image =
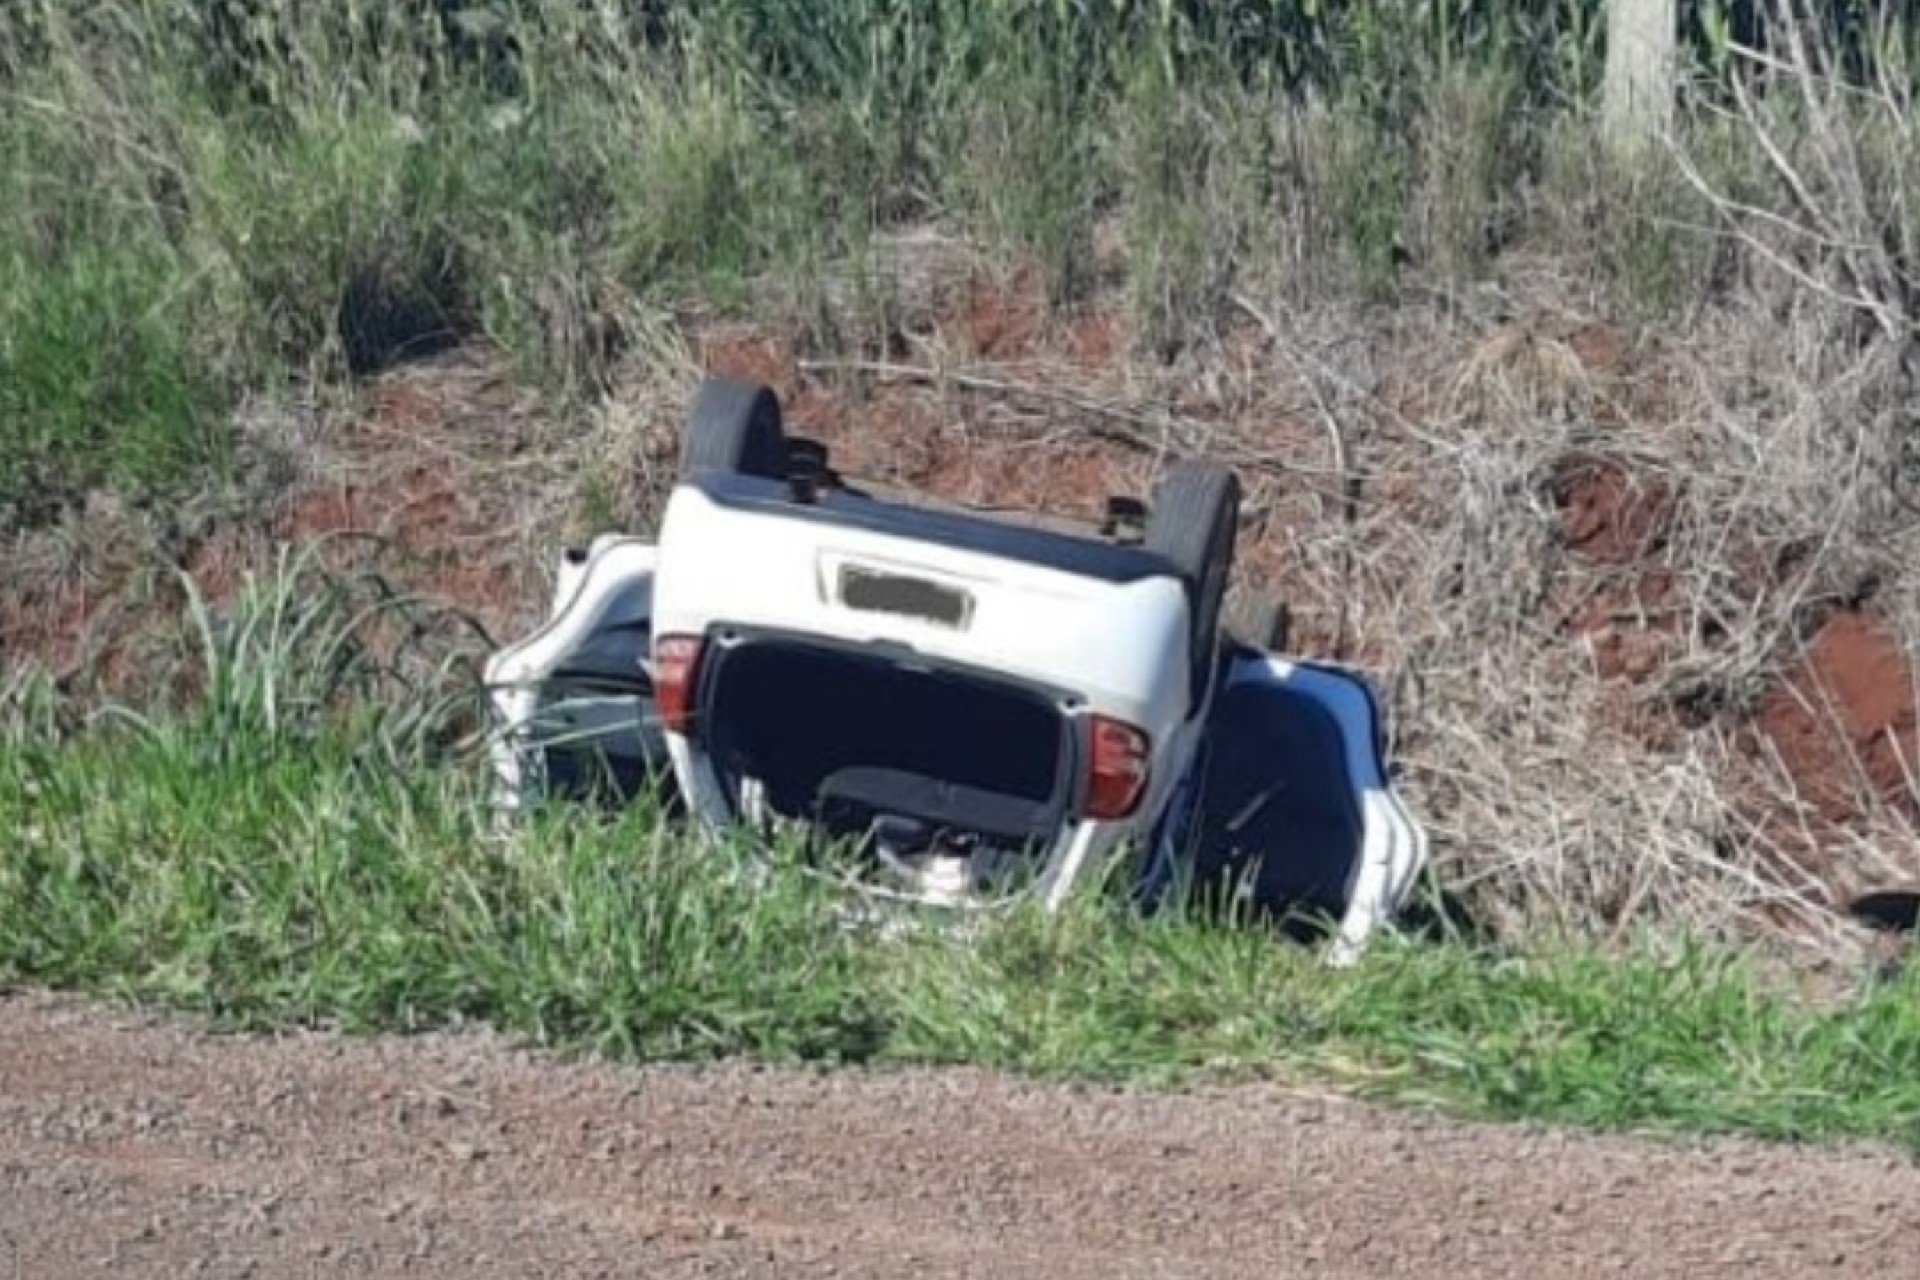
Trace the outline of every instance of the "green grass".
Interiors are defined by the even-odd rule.
[[[185,342],[170,262],[147,247],[112,250],[86,242],[37,261],[32,246],[0,236],[0,422],[8,423],[0,456],[0,526],[33,519],[98,484],[143,493],[175,489],[201,465],[218,459],[221,449],[211,396]]]
[[[1056,920],[1020,916],[968,938],[925,928],[887,937],[841,925],[831,893],[788,867],[758,881],[728,852],[699,848],[643,809],[607,823],[559,813],[504,841],[491,834],[473,778],[447,766],[402,773],[361,753],[350,735],[253,735],[215,743],[212,724],[192,718],[145,728],[98,728],[62,745],[17,732],[0,768],[0,984],[66,987],[211,1014],[242,1026],[325,1023],[363,1031],[481,1022],[546,1045],[643,1060],[747,1055],[776,1062],[971,1063],[1054,1077],[1165,1084],[1201,1077],[1311,1080],[1469,1113],[1614,1128],[1741,1131],[1788,1139],[1878,1138],[1920,1151],[1920,992],[1912,981],[1877,990],[1844,1009],[1804,1008],[1774,993],[1730,954],[1488,956],[1453,946],[1385,946],[1351,972],[1325,971],[1310,953],[1259,934],[1174,919],[1140,920],[1103,901]]]
[[[1057,918],[1026,911],[971,931],[852,925],[835,890],[783,857],[764,873],[736,850],[700,843],[643,804],[615,817],[558,805],[505,831],[488,808],[482,767],[446,745],[465,720],[454,643],[414,647],[435,620],[369,574],[331,575],[310,555],[288,558],[229,609],[190,608],[201,649],[193,697],[149,714],[87,712],[34,683],[0,693],[0,986],[60,987],[187,1010],[247,1028],[319,1023],[365,1032],[482,1023],[542,1045],[637,1060],[749,1056],[775,1062],[979,1064],[1043,1076],[1166,1085],[1199,1078],[1307,1080],[1470,1114],[1661,1131],[1740,1131],[1787,1139],[1875,1138],[1920,1151],[1920,982],[1911,977],[1868,989],[1848,1004],[1817,1006],[1782,994],[1735,952],[1650,946],[1617,956],[1562,948],[1501,954],[1460,945],[1387,941],[1350,971],[1327,970],[1311,950],[1174,911],[1146,919],[1097,894]]]
[[[0,204],[0,446],[0,525],[33,520],[96,484],[136,491],[164,491],[218,456],[220,442],[208,380],[192,346],[193,296],[181,259],[154,224],[84,195],[86,165],[79,147],[41,117],[15,116],[0,108],[0,173],[9,195]]]
[[[689,306],[814,327],[874,237],[902,224],[937,222],[993,262],[1038,265],[1057,304],[1108,290],[1128,308],[1142,353],[1165,355],[1231,319],[1233,294],[1394,301],[1408,284],[1462,285],[1497,273],[1499,253],[1515,243],[1563,255],[1576,285],[1652,301],[1653,315],[1683,311],[1717,286],[1706,215],[1674,178],[1626,183],[1593,167],[1594,4],[1578,0],[1545,5],[1245,2],[1227,5],[859,0],[827,9],[775,0],[627,8],[632,25],[602,22],[593,6],[448,5],[444,22],[391,5],[305,6],[286,0],[116,0],[92,7],[24,0],[0,13],[0,435],[0,502],[46,493],[9,523],[32,522],[91,486],[154,490],[220,456],[234,401],[288,377],[326,385],[404,355],[434,334],[493,339],[564,406],[600,389],[640,315]],[[1752,147],[1710,167],[1753,167]],[[1123,261],[1095,254],[1108,230]]]

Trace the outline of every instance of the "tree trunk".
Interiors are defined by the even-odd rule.
[[[1603,125],[1609,143],[1626,152],[1658,139],[1668,127],[1672,118],[1677,40],[1677,0],[1607,0],[1607,53],[1604,76]]]

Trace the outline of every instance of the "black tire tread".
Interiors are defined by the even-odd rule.
[[[1147,525],[1145,546],[1167,560],[1185,583],[1194,614],[1191,641],[1195,665],[1193,691],[1196,702],[1204,693],[1231,571],[1240,500],[1239,479],[1229,467],[1197,460],[1183,460],[1170,467],[1158,485]]]
[[[1283,652],[1289,644],[1291,625],[1290,611],[1284,602],[1272,596],[1263,594],[1250,594],[1229,602],[1225,624],[1228,634],[1241,643],[1270,652]]]
[[[755,475],[771,479],[784,479],[786,446],[780,404],[773,389],[757,382],[712,375],[703,381],[693,401],[682,442],[680,474],[684,478],[703,472]]]

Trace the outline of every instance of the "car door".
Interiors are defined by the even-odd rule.
[[[1195,883],[1266,914],[1332,923],[1335,959],[1351,959],[1375,929],[1404,904],[1427,857],[1427,836],[1397,796],[1387,772],[1382,711],[1366,679],[1347,668],[1289,660],[1248,647],[1234,652],[1210,715],[1190,873]]]
[[[546,797],[589,798],[625,805],[670,768],[654,699],[650,657],[655,546],[632,537],[606,536],[584,551],[570,550],[563,559],[549,616],[533,634],[490,657],[485,674],[496,719],[493,758],[499,800],[505,809],[520,809]]]

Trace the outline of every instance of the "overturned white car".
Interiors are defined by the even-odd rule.
[[[862,493],[840,481],[817,446],[786,437],[776,396],[760,385],[710,377],[697,395],[656,543],[612,533],[564,554],[546,624],[489,660],[487,678],[502,726],[495,752],[502,802],[516,810],[549,795],[631,797],[644,785],[671,785],[704,828],[795,835],[865,892],[952,907],[990,908],[1032,894],[1052,908],[1117,864],[1151,901],[1180,881],[1230,882],[1262,908],[1332,921],[1335,958],[1350,957],[1405,900],[1426,858],[1426,837],[1389,787],[1378,703],[1362,678],[1332,667],[1286,660],[1228,635],[1220,624],[1237,529],[1239,486],[1230,470],[1192,461],[1168,469],[1144,518],[1082,533]]]

